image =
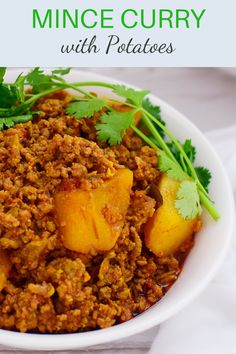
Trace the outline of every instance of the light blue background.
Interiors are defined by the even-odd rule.
[[[0,10],[0,66],[7,66],[81,66],[97,66],[106,67],[129,66],[133,67],[166,66],[236,66],[236,46],[235,42],[236,30],[236,0],[207,0],[203,1],[195,0],[148,0],[142,1],[127,0],[123,1],[119,0],[89,0],[85,1],[73,0],[8,0],[1,1]],[[134,30],[128,30],[121,27],[119,23],[119,15],[121,11],[129,7],[139,9],[165,8],[208,9],[203,19],[201,29],[159,29],[145,30],[139,27]],[[82,28],[78,29],[53,29],[33,30],[32,25],[32,8],[43,9],[54,8],[80,9],[93,8],[97,10],[101,8],[114,8],[117,16],[114,21],[116,29],[102,29],[87,30]],[[118,34],[122,41],[126,42],[132,36],[136,42],[144,42],[149,36],[153,42],[172,42],[177,49],[172,55],[148,54],[138,54],[132,55],[111,53],[106,56],[103,49],[97,54],[61,54],[60,49],[63,43],[77,43],[79,39],[92,36],[97,35],[99,45],[104,49],[108,34]]]

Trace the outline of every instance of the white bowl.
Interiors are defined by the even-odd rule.
[[[233,198],[230,184],[222,164],[213,148],[201,132],[185,117],[165,102],[154,96],[149,96],[154,103],[161,106],[162,111],[162,115],[170,130],[181,140],[190,137],[197,148],[198,156],[198,163],[205,165],[212,171],[213,176],[213,180],[210,187],[210,193],[221,215],[221,219],[217,222],[213,221],[205,211],[203,214],[203,219],[204,225],[202,231],[198,233],[195,244],[186,261],[182,272],[177,281],[163,298],[149,309],[131,320],[107,329],[102,329],[84,333],[49,335],[21,333],[4,330],[0,330],[0,344],[24,349],[39,350],[64,350],[80,348],[113,341],[139,333],[156,325],[171,317],[188,304],[203,290],[215,274],[220,265],[229,243],[233,228],[234,208]],[[69,74],[68,79],[72,81],[100,81],[117,82],[117,81],[91,73],[74,70]],[[7,73],[7,81],[12,81],[20,73],[20,69],[13,69]],[[106,94],[108,91],[100,87],[97,91],[102,94]]]

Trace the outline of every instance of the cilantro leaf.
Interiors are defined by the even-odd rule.
[[[32,86],[32,91],[34,94],[42,92],[47,90],[59,84],[60,83],[65,83],[64,79],[59,76],[55,75],[55,71],[54,70],[54,74],[50,75],[45,74],[43,70],[42,71],[39,67],[35,67],[30,73],[26,75],[26,81],[28,84]],[[63,70],[58,69],[59,74],[62,75],[61,73],[66,72]],[[58,87],[58,90],[60,90],[60,87]]]
[[[97,124],[96,125],[96,129],[98,133],[98,140],[105,142],[106,141],[111,145],[120,144],[127,128],[129,128],[134,122],[134,116],[132,112],[120,112],[112,111],[110,112],[102,115],[100,121],[101,119],[101,123]]]
[[[52,74],[55,75],[61,75],[63,76],[69,74],[71,70],[71,68],[59,68],[61,69],[56,69],[52,71]]]
[[[10,85],[0,85],[0,107],[3,108],[10,108],[16,103],[17,99],[16,89]]]
[[[51,76],[47,75],[44,74],[43,69],[42,71],[39,67],[35,67],[26,77],[26,80],[28,84],[32,86],[32,92],[34,93],[38,93],[48,89],[49,88],[53,85],[53,82]]]
[[[166,144],[169,148],[175,158],[179,163],[180,161],[180,153],[176,146],[173,142],[167,142]]]
[[[192,145],[192,143],[191,139],[186,139],[182,146],[183,149],[191,162],[194,163],[196,156],[196,150],[195,146]],[[181,154],[179,150],[178,150],[176,146],[172,141],[171,143],[167,143],[168,146],[174,156],[179,163],[182,164]]]
[[[24,74],[20,74],[17,78],[14,84],[10,85],[15,88],[15,90],[17,97],[20,101],[20,102],[24,102],[25,100],[25,90],[24,86],[25,82],[25,76],[22,75]]]
[[[127,87],[123,85],[115,85],[113,89],[113,92],[119,96],[126,98],[128,102],[135,105],[136,106],[141,107],[142,105],[142,103],[147,94],[149,94],[150,91],[146,90],[140,91],[130,88]]]
[[[0,84],[2,84],[6,71],[6,67],[0,67]]]
[[[0,118],[0,130],[2,130],[6,127],[7,128],[13,127],[15,124],[19,123],[23,123],[27,122],[32,119],[33,115],[32,114],[28,114],[26,115],[16,116],[10,117]]]
[[[171,178],[175,180],[181,181],[186,180],[186,175],[179,165],[177,163],[167,156],[167,155],[164,151],[160,151],[158,152],[159,156],[159,170],[164,173],[165,173]]]
[[[186,139],[183,145],[182,146],[186,154],[191,162],[194,163],[196,156],[196,150],[195,146],[192,145],[192,143],[191,139]]]
[[[200,166],[198,167],[196,167],[195,170],[200,181],[203,186],[206,190],[208,193],[208,188],[211,181],[212,176],[210,172],[207,168]]]
[[[165,123],[161,117],[161,111],[159,106],[156,106],[151,103],[149,99],[150,98],[147,98],[143,100],[142,104],[143,108],[159,121],[161,124],[165,126]],[[160,135],[163,139],[165,137],[165,133],[154,121],[153,124]]]
[[[95,97],[85,101],[79,101],[69,104],[66,110],[66,113],[78,119],[86,118],[90,118],[91,117],[97,112],[103,109],[106,103],[105,100],[100,98]]]
[[[196,218],[197,215],[201,214],[202,209],[201,206],[198,192],[197,187],[195,182],[191,181],[186,181],[186,180],[182,182],[181,182],[180,186],[176,194],[176,197],[175,206],[178,210],[182,217],[187,220],[191,220],[195,218]]]

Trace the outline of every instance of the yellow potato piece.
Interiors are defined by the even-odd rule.
[[[180,183],[171,179],[167,175],[163,175],[159,185],[159,189],[163,199],[163,204],[157,209],[152,217],[148,221],[145,226],[145,243],[149,250],[153,252],[156,256],[163,255],[168,255],[177,251],[181,244],[193,235],[199,223],[199,219],[189,220],[185,220],[178,212],[174,205],[177,191]]]
[[[9,260],[6,254],[3,250],[0,250],[0,291],[2,290],[4,286],[9,275],[10,269],[11,269],[11,265]]]
[[[83,253],[90,253],[94,251],[107,251],[113,248],[122,230],[130,199],[130,193],[133,181],[133,173],[128,169],[119,169],[116,174],[97,188],[87,191],[78,189],[70,191],[60,191],[55,194],[55,202],[56,214],[63,242],[66,248]]]

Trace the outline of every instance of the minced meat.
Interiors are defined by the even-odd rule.
[[[147,220],[153,213],[157,202],[149,193],[149,185],[158,181],[160,175],[157,169],[157,157],[155,151],[147,146],[135,135],[128,131],[120,145],[109,147],[105,144],[96,141],[96,132],[94,126],[98,119],[98,113],[90,120],[77,120],[66,115],[65,109],[71,97],[63,91],[40,100],[34,109],[43,111],[41,116],[27,123],[18,125],[0,133],[0,249],[4,250],[10,259],[11,269],[8,279],[0,294],[0,328],[24,332],[59,333],[75,332],[108,327],[128,320],[145,310],[162,298],[166,291],[176,279],[181,269],[182,260],[189,251],[191,244],[187,245],[181,255],[157,258],[146,249],[143,242],[143,227]],[[84,189],[95,188],[113,171],[120,165],[126,166],[133,171],[134,179],[130,203],[122,233],[111,251],[99,254],[85,255],[67,250],[63,245],[55,220],[53,194],[62,184],[66,187],[68,179]]]

